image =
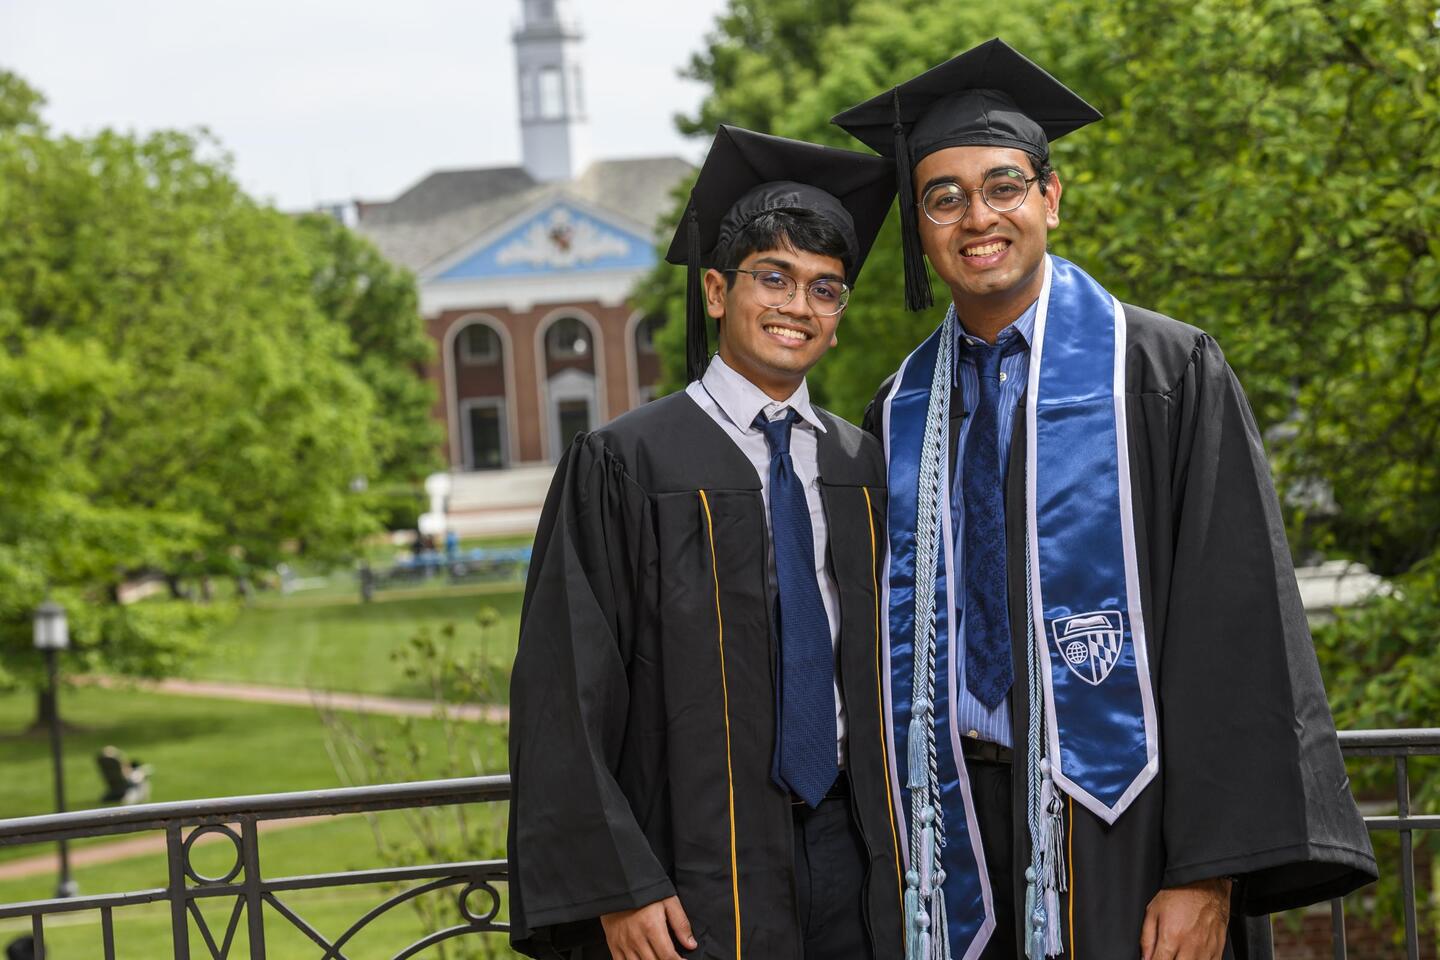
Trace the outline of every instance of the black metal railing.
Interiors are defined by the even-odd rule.
[[[245,920],[251,960],[266,958],[266,907],[315,943],[321,960],[348,960],[344,948],[370,924],[396,907],[431,892],[455,890],[461,923],[430,933],[394,953],[393,960],[406,960],[441,942],[466,935],[505,931],[508,927],[498,919],[502,897],[494,884],[506,880],[506,865],[502,859],[276,878],[265,877],[261,864],[259,823],[308,817],[502,801],[509,798],[508,776],[484,777],[133,806],[0,821],[0,847],[163,830],[169,882],[162,888],[0,905],[0,920],[29,917],[36,960],[45,958],[45,919],[59,915],[99,911],[101,951],[104,960],[117,960],[114,913],[119,908],[164,901],[169,903],[174,960],[191,960],[191,922],[214,960],[228,960],[242,916]],[[306,921],[284,898],[297,891],[350,886],[408,884],[357,919],[339,937],[328,939]],[[213,833],[231,840],[236,854],[234,866],[220,876],[205,876],[191,861],[195,842]],[[232,898],[227,926],[217,938],[199,907],[202,900]]]
[[[174,960],[190,960],[191,922],[214,960],[227,960],[242,916],[246,920],[250,960],[265,960],[266,907],[317,944],[319,960],[348,960],[344,948],[377,918],[421,895],[453,889],[462,922],[433,932],[393,953],[393,960],[408,960],[437,943],[467,935],[507,931],[500,917],[501,896],[494,884],[507,880],[504,860],[488,860],[267,879],[261,866],[259,824],[264,821],[502,801],[510,798],[507,776],[472,778],[135,806],[0,821],[0,847],[164,830],[169,882],[163,887],[125,893],[82,896],[0,905],[0,919],[29,918],[38,960],[43,960],[46,917],[98,910],[102,957],[117,960],[114,911],[123,907],[160,902],[169,903]],[[1394,758],[1396,780],[1396,814],[1365,818],[1371,832],[1394,831],[1400,836],[1399,872],[1403,896],[1407,958],[1419,960],[1420,950],[1414,856],[1414,831],[1440,830],[1440,815],[1415,815],[1410,810],[1409,757],[1440,754],[1439,729],[1341,731],[1340,742],[1346,757]],[[410,884],[358,918],[338,937],[328,940],[285,901],[285,895],[298,891],[350,886]],[[191,861],[192,847],[203,837],[214,833],[229,839],[237,852],[234,866],[221,876],[204,876]],[[227,927],[218,939],[199,908],[200,900],[233,898]],[[1344,905],[1339,899],[1331,904],[1334,957],[1347,960]]]
[[[1440,728],[1391,730],[1341,731],[1339,737],[1342,751],[1347,758],[1394,758],[1396,814],[1392,816],[1368,816],[1365,821],[1372,832],[1398,832],[1400,846],[1398,867],[1401,884],[1406,956],[1407,960],[1420,960],[1420,941],[1414,851],[1414,831],[1440,830],[1440,815],[1416,815],[1411,812],[1409,761],[1412,756],[1440,756]],[[1338,960],[1347,960],[1346,926],[1343,900],[1331,901],[1333,955]]]

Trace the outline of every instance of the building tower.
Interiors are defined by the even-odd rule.
[[[583,98],[580,50],[582,34],[570,10],[569,0],[522,0],[523,20],[514,35],[522,135],[523,166],[538,182],[566,181],[578,175],[589,162],[588,129]]]

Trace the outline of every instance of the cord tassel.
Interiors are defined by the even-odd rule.
[[[924,790],[927,780],[928,766],[926,752],[923,748],[927,729],[929,703],[921,698],[915,702],[913,715],[910,723],[908,737],[909,750],[908,757],[908,774],[907,787],[911,790]]]
[[[907,884],[904,896],[904,917],[907,933],[907,960],[923,960],[919,953],[919,932],[915,922],[919,911],[918,895],[919,877],[917,871],[911,870],[906,875]]]
[[[950,960],[949,941],[948,936],[937,936],[932,938],[933,950],[933,956],[930,960]],[[936,915],[934,923],[936,927],[942,930],[947,930],[947,916],[943,896],[937,896],[934,910]]]
[[[1060,955],[1061,951],[1059,894],[1053,887],[1046,891],[1045,902],[1045,908],[1046,920],[1045,957],[1056,957]]]
[[[922,859],[920,865],[920,878],[919,885],[921,899],[926,901],[927,907],[935,891],[932,883],[934,856],[934,828],[932,823],[927,823],[922,831],[921,840]],[[927,808],[927,815],[931,811]]]
[[[1044,883],[1047,890],[1064,891],[1067,887],[1064,853],[1064,836],[1063,803],[1051,780],[1047,779],[1042,783],[1042,802],[1048,814],[1044,834],[1046,841],[1044,860],[1046,871]]]
[[[1036,914],[1036,894],[1035,871],[1033,867],[1026,867],[1025,877],[1026,881],[1026,887],[1024,911],[1026,935],[1025,948],[1025,954],[1028,960],[1040,960],[1035,950],[1034,924],[1033,919]]]

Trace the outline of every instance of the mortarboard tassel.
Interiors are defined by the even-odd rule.
[[[933,306],[933,298],[918,231],[911,156],[908,142],[901,116],[899,92],[897,87],[892,93],[894,108],[894,146],[902,238],[906,305],[909,310],[917,312]]]
[[[701,254],[700,249],[698,215],[692,200],[686,211],[687,267],[686,282],[686,371],[687,382],[698,380],[704,373],[709,361],[707,317],[701,280]]]

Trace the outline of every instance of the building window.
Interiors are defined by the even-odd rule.
[[[475,470],[501,469],[505,466],[503,421],[504,415],[504,405],[498,402],[472,402],[466,404],[466,437],[468,444],[467,466]]]
[[[562,451],[568,448],[575,436],[590,429],[590,402],[584,399],[559,400],[557,407],[560,447]]]
[[[564,115],[564,88],[563,75],[558,67],[544,67],[538,72],[539,90],[539,110],[541,119],[561,119]]]
[[[522,119],[528,120],[535,118],[536,110],[534,90],[535,82],[535,74],[530,71],[524,71],[519,77],[520,106]]]
[[[467,364],[492,364],[499,361],[501,354],[501,346],[498,334],[488,325],[481,323],[475,323],[465,328],[461,334],[461,358]]]
[[[546,332],[546,352],[553,359],[575,359],[585,357],[590,351],[591,347],[589,330],[581,320],[571,317],[565,317],[555,322]]]
[[[656,353],[655,336],[664,327],[665,319],[657,316],[644,318],[636,327],[636,344],[638,352],[646,354],[652,354]]]

